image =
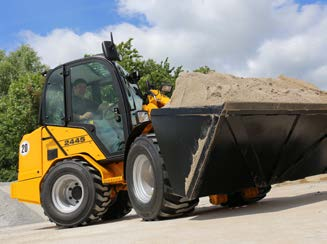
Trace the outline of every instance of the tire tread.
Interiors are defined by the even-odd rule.
[[[164,193],[164,199],[161,210],[158,215],[156,219],[161,219],[181,217],[182,216],[191,213],[195,208],[198,204],[199,200],[198,199],[190,200],[173,193],[173,191],[168,177],[168,173],[164,164],[161,165],[163,171]],[[159,154],[161,157],[161,153],[155,133],[152,133],[145,136],[151,140]]]
[[[58,163],[49,170],[48,175],[52,171],[57,167],[63,164],[66,164],[70,162],[81,165],[85,169],[89,172],[94,182],[89,182],[89,184],[93,183],[95,190],[95,199],[94,204],[91,211],[90,211],[89,215],[82,219],[76,224],[62,224],[58,223],[53,219],[49,215],[45,210],[44,214],[48,217],[50,221],[56,223],[57,226],[72,227],[91,224],[99,221],[104,213],[105,213],[107,208],[111,201],[109,196],[110,194],[110,186],[102,184],[101,177],[96,169],[92,166],[86,162],[80,159],[71,159],[69,160],[64,160]],[[43,209],[46,209],[43,204],[42,198],[41,203]],[[44,186],[44,180],[41,185],[41,190]]]

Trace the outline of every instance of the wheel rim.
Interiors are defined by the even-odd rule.
[[[82,182],[75,175],[67,174],[58,178],[55,182],[52,189],[52,200],[54,205],[60,212],[65,213],[70,213],[78,209],[82,202],[84,198],[84,188]]]
[[[155,182],[154,178],[153,169],[150,161],[146,155],[141,154],[136,157],[133,168],[133,179],[134,191],[136,196],[140,201],[144,203],[148,203],[151,199],[154,191],[154,182]]]

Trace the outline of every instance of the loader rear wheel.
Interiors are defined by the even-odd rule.
[[[186,214],[192,212],[198,203],[198,199],[190,200],[186,199],[172,193],[172,190],[169,182],[168,175],[165,169],[164,162],[161,156],[158,144],[154,133],[146,136],[139,136],[132,145],[128,155],[126,169],[126,178],[129,191],[128,192],[132,205],[137,214],[145,220],[156,220],[165,218],[178,217]]]
[[[73,227],[86,224],[97,221],[104,213],[110,202],[109,194],[110,196],[109,187],[102,184],[101,179],[96,169],[84,161],[76,160],[65,160],[58,163],[49,170],[41,185],[41,204],[45,213],[49,218],[53,222],[59,226],[68,227]]]
[[[131,210],[132,209],[130,201],[128,195],[127,191],[120,191],[118,194],[117,198],[110,204],[106,212],[106,213],[103,214],[102,219],[103,220],[109,220],[118,219],[123,217],[128,214]]]

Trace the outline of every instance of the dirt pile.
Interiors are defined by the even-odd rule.
[[[321,91],[317,87],[310,83],[281,75],[277,78],[244,78],[231,75],[212,72],[205,74],[195,72],[185,73],[180,74],[176,82],[176,87],[170,102],[166,107],[190,107],[197,106],[220,105],[226,102],[268,102],[291,103],[327,103],[327,92]]]

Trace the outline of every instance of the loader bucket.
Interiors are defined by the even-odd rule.
[[[175,193],[190,199],[213,194],[228,194],[249,187],[263,187],[284,181],[300,179],[312,175],[324,173],[327,169],[327,142],[326,138],[327,126],[327,104],[236,103],[226,103],[222,106],[216,106],[185,108],[164,108],[152,111],[151,118],[171,185]]]

